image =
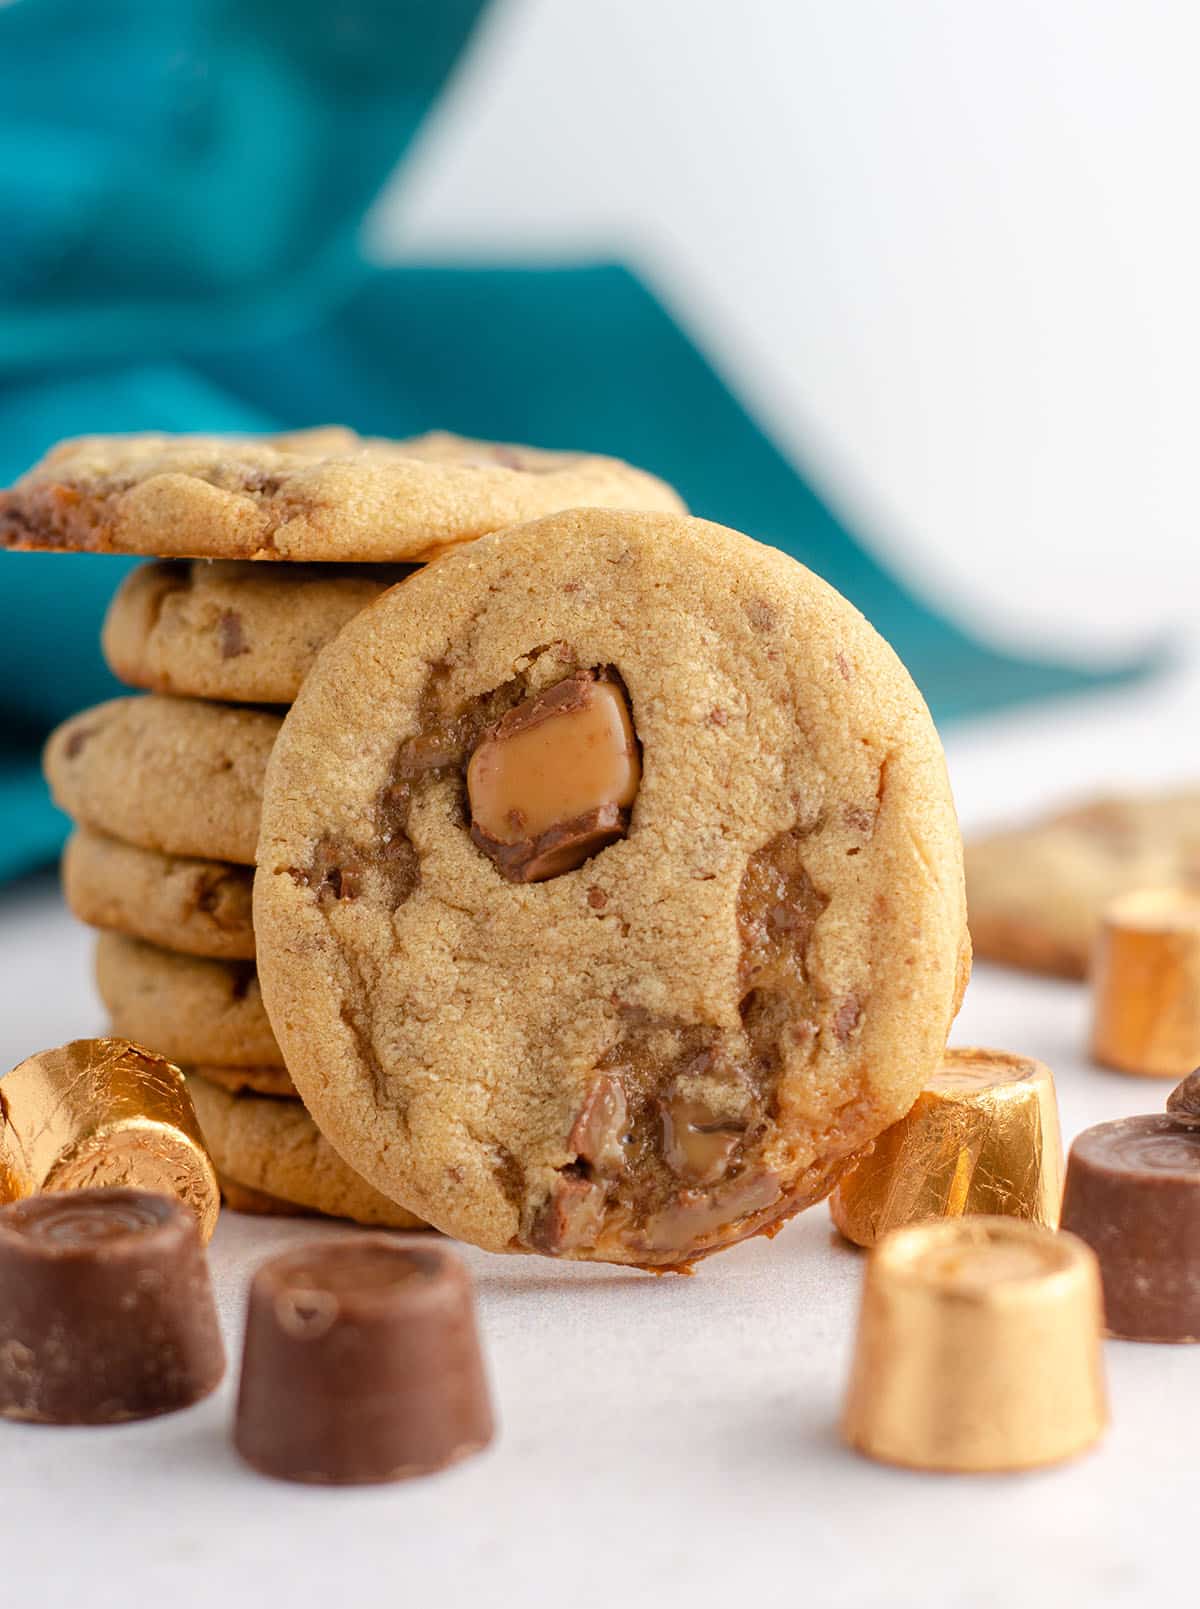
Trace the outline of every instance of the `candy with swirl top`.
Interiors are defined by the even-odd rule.
[[[0,1415],[11,1419],[57,1424],[105,1424],[149,1417],[186,1407],[214,1390],[224,1373],[224,1354],[205,1260],[192,1213],[172,1197],[128,1189],[104,1189],[38,1195],[0,1210]]]

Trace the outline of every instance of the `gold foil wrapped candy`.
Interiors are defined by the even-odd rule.
[[[1167,888],[1140,890],[1117,899],[1106,910],[1094,952],[1092,972],[1093,1009],[1092,1052],[1098,1062],[1120,1070],[1143,1075],[1181,1078],[1200,1063],[1200,891]]]
[[[79,1040],[28,1058],[0,1080],[0,1200],[12,1201],[43,1191],[60,1191],[107,1186],[128,1186],[177,1196],[194,1212],[202,1239],[208,1241],[216,1224],[220,1201],[216,1174],[203,1143],[181,1071],[166,1060],[124,1039]]]
[[[985,1214],[1022,1218],[1051,1227],[1057,1226],[1063,1187],[1063,1153],[1052,1073],[1042,1062],[994,1050],[959,1048],[947,1050],[941,1067],[929,1082],[908,1114],[886,1131],[847,1170],[830,1200],[831,1215],[841,1233],[860,1246],[872,1246],[891,1230],[927,1220]]]
[[[875,1459],[919,1469],[970,1472],[1017,1470],[1057,1462],[1083,1451],[1099,1437],[1108,1419],[1100,1343],[1102,1320],[1100,1276],[1095,1255],[1078,1238],[1013,1218],[980,1217],[918,1225],[889,1234],[874,1251],[867,1264],[856,1348],[843,1414],[842,1435],[853,1448]]]

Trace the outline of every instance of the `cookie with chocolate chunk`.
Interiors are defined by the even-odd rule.
[[[67,903],[78,919],[92,926],[119,932],[182,953],[228,960],[253,960],[255,951],[251,909],[253,868],[229,862],[169,855],[131,845],[87,827],[79,827],[69,839],[62,859],[62,884]]]
[[[116,1034],[153,1049],[180,1065],[212,1064],[233,1067],[284,1066],[284,1062],[267,1017],[253,963],[218,961],[179,954],[109,931],[98,938],[95,955],[96,986]]]
[[[280,716],[268,711],[155,694],[112,700],[72,716],[52,733],[45,750],[44,771],[56,804],[78,823],[135,846],[170,855],[229,861],[250,866],[254,863],[266,762],[280,726]]]
[[[1025,970],[1068,978],[1085,978],[1103,910],[1115,897],[1144,887],[1200,888],[1200,792],[1185,789],[1163,793],[1102,798],[1072,806],[1031,823],[971,840],[965,850],[970,928],[977,955]]]
[[[675,1267],[777,1224],[829,1190],[845,1160],[906,1111],[940,1059],[968,969],[960,842],[940,745],[925,707],[897,658],[845,599],[784,555],[716,525],[676,517],[575,511],[501,533],[437,560],[351,622],[322,655],[287,717],[268,768],[254,912],[263,992],[293,1080],[324,1133],[368,1180],[450,1233],[489,1249]]]
[[[126,577],[109,607],[101,639],[105,657],[115,675],[128,686],[223,701],[290,704],[319,651],[355,614],[410,572],[405,566],[257,565],[246,562],[160,561],[139,567]]]
[[[186,1079],[204,1140],[220,1176],[242,1190],[261,1194],[289,1207],[396,1229],[425,1228],[421,1219],[381,1194],[353,1171],[330,1146],[300,1102],[263,1099],[250,1094],[233,1095],[192,1071]],[[264,1211],[264,1206],[248,1202],[243,1194],[239,1210]]]
[[[360,438],[350,431],[333,427],[274,438],[147,435],[86,437],[61,443],[0,498],[0,545],[24,549],[95,551],[166,557],[389,564],[425,560],[443,550],[524,519],[575,506],[681,511],[683,502],[666,483],[617,459],[475,441],[440,432],[399,442]]]

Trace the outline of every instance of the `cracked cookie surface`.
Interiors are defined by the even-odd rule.
[[[786,556],[705,521],[576,511],[495,535],[437,561],[357,616],[323,655],[286,720],[268,769],[254,901],[263,991],[294,1082],[326,1135],[368,1180],[447,1232],[491,1249],[676,1267],[775,1224],[829,1191],[844,1161],[904,1112],[940,1059],[969,966],[958,830],[939,743],[924,705],[892,652],[845,600]],[[567,799],[574,853],[522,881],[482,847],[466,778],[474,753],[504,745],[502,795],[515,838],[542,825],[547,800]],[[621,809],[605,791],[612,765],[581,766],[587,743],[622,743],[620,722],[578,724],[601,687],[626,703],[640,765],[621,772]],[[558,751],[580,774],[545,781]]]
[[[425,560],[452,546],[523,520],[575,506],[680,511],[684,506],[675,491],[652,475],[613,458],[477,441],[437,432],[399,442],[360,437],[338,426],[270,438],[139,435],[78,438],[60,443],[0,498],[0,546],[25,549],[111,552],[163,557],[392,564]]]
[[[359,610],[410,573],[406,566],[256,565],[248,562],[164,560],[138,567],[126,577],[109,606],[101,639],[106,661],[119,680],[135,688],[224,701],[273,704],[290,704],[319,651]]]

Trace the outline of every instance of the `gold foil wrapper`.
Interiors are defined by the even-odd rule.
[[[62,1191],[109,1186],[128,1186],[177,1196],[194,1212],[203,1241],[210,1239],[221,1205],[216,1174],[202,1139],[181,1071],[166,1060],[124,1039],[81,1040],[30,1057],[0,1080],[0,1200],[12,1201],[43,1191]]]
[[[996,1050],[960,1048],[946,1050],[942,1066],[918,1097],[909,1113],[885,1132],[847,1169],[830,1199],[831,1216],[841,1233],[860,1246],[873,1247],[888,1231],[928,1220],[983,1214],[1027,1219],[1053,1228],[1058,1223],[1063,1187],[1063,1153],[1053,1076],[1043,1063]]]
[[[1017,1219],[984,1217],[924,1224],[893,1232],[874,1250],[867,1264],[854,1358],[845,1401],[841,1433],[852,1447],[873,1459],[918,1469],[969,1472],[1016,1470],[1054,1463],[1081,1453],[1099,1438],[1108,1419],[1101,1351],[1102,1307],[1099,1267],[1092,1251],[1074,1236]]]
[[[1200,1064],[1200,892],[1167,888],[1141,890],[1120,897],[1107,908],[1095,946],[1092,970],[1093,1016],[1091,1049],[1097,1062],[1133,1074],[1181,1078]]]

